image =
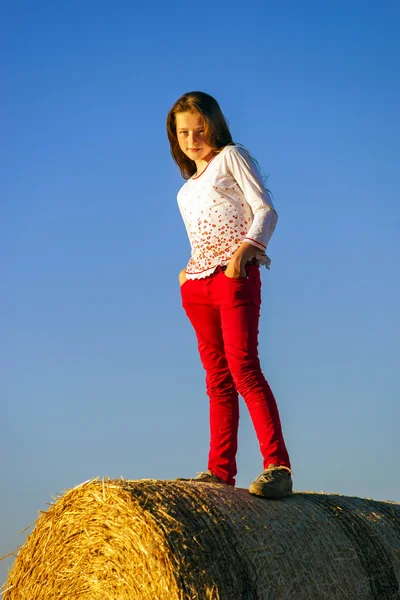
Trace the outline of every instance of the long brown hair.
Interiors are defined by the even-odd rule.
[[[174,104],[168,114],[166,126],[170,147],[172,157],[180,169],[183,178],[188,180],[196,171],[196,163],[185,155],[179,146],[176,130],[176,114],[182,112],[199,112],[204,119],[205,127],[204,138],[208,146],[218,152],[227,145],[234,143],[226,120],[217,101],[213,97],[206,93],[198,91],[194,91],[183,94]]]

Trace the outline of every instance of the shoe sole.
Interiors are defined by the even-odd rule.
[[[251,486],[250,485],[249,492],[250,494],[269,499],[273,499],[276,500],[292,496],[293,492],[292,489],[288,490],[284,492],[277,492],[275,493],[270,490],[268,492],[264,491],[261,487]]]

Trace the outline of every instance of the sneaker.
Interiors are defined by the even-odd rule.
[[[263,472],[254,480],[250,486],[249,491],[251,494],[271,499],[278,499],[292,495],[292,483],[291,472],[289,468],[282,466],[275,466],[274,464],[270,464],[267,469]]]
[[[227,485],[232,485],[227,482],[214,474],[209,470],[205,472],[201,472],[194,478],[184,479],[186,478],[177,478],[178,481],[190,481],[206,483],[220,484]]]

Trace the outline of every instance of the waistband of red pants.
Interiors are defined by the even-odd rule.
[[[258,265],[258,262],[256,258],[255,257],[250,260],[246,262],[245,266],[256,265]],[[227,265],[218,265],[217,269],[219,270],[217,271],[224,271],[227,269]]]

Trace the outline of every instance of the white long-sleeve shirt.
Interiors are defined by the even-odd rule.
[[[265,187],[259,171],[246,150],[236,144],[227,146],[211,159],[200,175],[191,177],[180,189],[177,196],[178,204],[188,235],[192,252],[186,268],[186,278],[191,279],[203,278],[213,273],[218,265],[226,265],[243,242],[247,242],[257,247],[261,251],[256,256],[257,261],[269,268],[270,260],[265,251],[276,224],[278,217],[269,194]]]

